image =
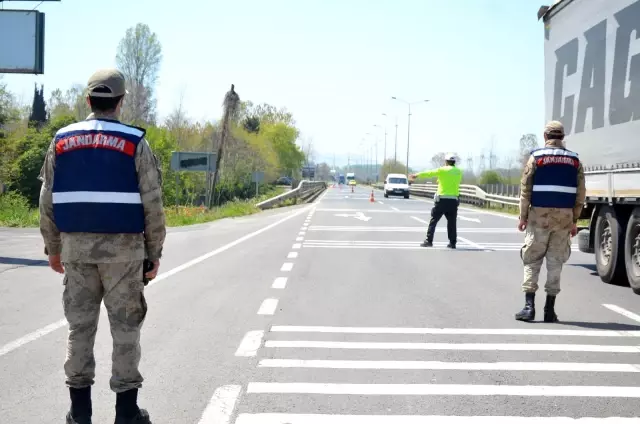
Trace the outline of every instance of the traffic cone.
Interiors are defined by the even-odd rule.
[[[370,198],[370,202],[375,202],[374,195],[374,194],[373,190],[372,190]]]

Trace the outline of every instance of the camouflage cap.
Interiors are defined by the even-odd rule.
[[[547,134],[564,135],[564,127],[562,123],[558,121],[551,121],[546,124],[544,131]]]
[[[102,69],[95,72],[89,79],[87,86],[87,91],[90,97],[112,98],[121,96],[128,93],[125,87],[125,77],[123,73],[116,69],[110,69]],[[93,91],[100,88],[102,89],[98,91]]]

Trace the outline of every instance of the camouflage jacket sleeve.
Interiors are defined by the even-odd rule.
[[[533,176],[535,172],[535,162],[533,156],[530,156],[525,166],[521,179],[521,183],[520,204],[519,208],[520,212],[520,219],[526,221],[528,218],[529,210],[531,202],[531,198],[533,186]]]
[[[578,168],[577,191],[575,205],[573,209],[573,222],[577,223],[582,211],[584,204],[586,196],[586,190],[584,169],[581,161]]]
[[[146,139],[143,139],[139,144],[136,153],[135,162],[138,175],[138,182],[144,210],[145,220],[145,243],[146,253],[149,260],[158,260],[162,255],[162,250],[166,235],[165,218],[163,207],[162,194],[162,177],[159,164]]]
[[[55,152],[54,148],[55,144],[52,142],[46,153],[43,165],[38,178],[42,183],[39,199],[39,209],[40,219],[39,221],[40,231],[43,237],[45,248],[45,254],[52,255],[59,255],[61,252],[61,242],[60,233],[54,221],[53,210],[52,191],[55,162]]]

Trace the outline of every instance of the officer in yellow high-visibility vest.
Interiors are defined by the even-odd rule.
[[[408,176],[412,181],[418,178],[426,178],[437,177],[438,181],[438,188],[434,199],[435,203],[431,211],[431,217],[425,241],[420,245],[423,247],[429,247],[433,246],[433,241],[436,225],[443,215],[447,218],[447,229],[449,241],[448,248],[455,249],[457,238],[457,213],[459,202],[459,189],[463,174],[460,168],[455,166],[456,162],[455,154],[446,154],[445,159],[446,165],[436,169],[424,171]]]

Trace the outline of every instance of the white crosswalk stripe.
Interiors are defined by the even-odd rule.
[[[409,241],[401,240],[396,241],[374,240],[340,240],[318,239],[305,239],[303,245],[306,248],[321,248],[344,249],[394,249],[417,250],[425,250],[425,248],[420,246],[422,241],[418,240]],[[457,248],[463,250],[492,251],[520,251],[523,243],[495,242],[486,243],[482,242],[472,242],[459,236]],[[433,249],[445,249],[448,243],[446,242],[434,242]],[[572,251],[579,251],[577,244],[572,244]]]
[[[238,412],[236,424],[370,424],[417,424],[421,423],[468,424],[571,424],[630,423],[638,420],[623,413],[619,416],[601,416],[596,412],[584,417],[584,404],[614,401],[632,409],[640,396],[640,384],[627,384],[611,385],[587,384],[593,381],[593,376],[608,375],[600,381],[610,383],[618,376],[623,377],[640,373],[640,363],[619,361],[640,352],[639,331],[589,330],[558,328],[450,328],[344,327],[280,325],[271,327],[259,352],[255,380],[247,383],[243,405]],[[480,415],[442,414],[414,414],[426,398],[442,398],[442,403],[452,396],[457,398],[490,399],[497,410],[508,399],[517,399],[516,404],[551,397],[561,415],[555,416],[510,415],[492,414],[491,409]],[[533,373],[545,379],[543,385],[537,380],[529,384],[503,384],[492,378],[496,375]],[[395,399],[409,411],[387,408],[385,413],[371,414],[371,410],[359,410],[362,404],[370,405],[371,398],[377,402],[391,402]],[[455,356],[433,361],[433,356],[438,350],[482,356],[481,361],[463,361]],[[535,360],[503,361],[498,357],[511,352],[524,352]],[[401,353],[408,350],[431,357],[427,359],[409,359]],[[420,373],[405,382],[393,378],[393,372],[408,376],[407,371]],[[591,355],[592,361],[571,361],[573,354]],[[452,373],[450,378],[430,379],[431,372]],[[323,406],[320,411],[301,399],[315,399]],[[456,380],[463,372],[475,377],[461,384]],[[456,337],[455,341],[433,340],[437,337]],[[369,354],[385,355],[383,359],[368,359]],[[386,338],[403,336],[402,342]],[[578,373],[577,382],[566,382]],[[473,343],[459,338],[475,337]],[[545,357],[534,357],[542,351]],[[282,404],[291,406],[283,411]],[[422,375],[427,381],[419,381]],[[271,400],[265,403],[264,396]]]

